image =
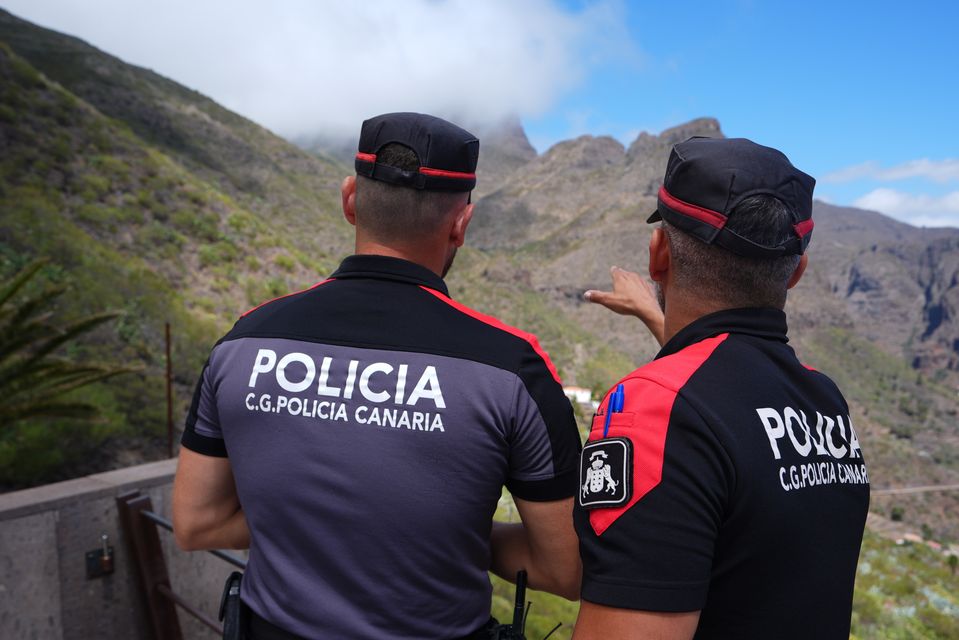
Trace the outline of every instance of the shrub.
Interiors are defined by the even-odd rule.
[[[173,212],[170,220],[176,228],[184,232],[190,237],[198,241],[216,241],[220,235],[218,225],[219,217],[207,211],[194,209],[180,209]]]
[[[110,191],[111,183],[107,177],[90,173],[88,173],[80,177],[79,191],[81,196],[88,201],[101,199]]]
[[[293,258],[286,254],[280,254],[274,258],[275,264],[285,271],[288,272],[292,272],[296,265],[296,263]]]
[[[17,112],[11,107],[5,104],[0,104],[0,122],[14,123],[17,119]]]

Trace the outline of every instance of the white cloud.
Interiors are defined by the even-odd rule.
[[[932,160],[925,158],[914,160],[891,167],[884,168],[875,162],[866,162],[841,169],[821,177],[821,183],[842,183],[868,179],[886,182],[914,178],[920,178],[939,183],[945,183],[959,181],[959,159]]]
[[[266,3],[261,0],[168,0],[162,3],[126,0],[87,0],[80,2],[45,0],[6,0],[5,7],[25,19],[81,37],[105,51],[168,76],[287,136],[321,133],[355,134],[362,118],[392,110],[424,110],[482,124],[511,115],[534,116],[552,107],[562,95],[576,87],[593,67],[614,60],[643,58],[625,27],[625,7],[620,0],[597,0],[578,10],[561,7],[555,0],[406,0],[322,1],[288,0]]]
[[[853,206],[864,209],[878,211],[904,222],[918,226],[936,227],[947,226],[959,227],[959,191],[954,191],[941,196],[932,196],[925,194],[913,194],[886,188],[878,188],[855,200]]]

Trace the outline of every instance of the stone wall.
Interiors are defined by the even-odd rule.
[[[175,460],[166,460],[17,492],[0,495],[0,638],[40,640],[147,639],[152,637],[146,607],[139,590],[135,562],[122,531],[116,505],[116,496],[134,489],[151,498],[155,512],[169,518]],[[215,619],[223,582],[234,567],[205,552],[185,553],[176,548],[171,532],[160,529],[160,535],[173,589]],[[87,580],[85,552],[100,548],[103,533],[107,534],[115,552],[114,574]],[[218,636],[180,609],[178,615],[184,639],[213,640]]]

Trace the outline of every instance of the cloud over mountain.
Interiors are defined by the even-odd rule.
[[[612,56],[640,56],[623,25],[624,5],[615,0],[591,3],[580,9],[569,9],[552,0],[531,0],[527,2],[451,0],[339,2],[287,1],[268,5],[250,0],[211,0],[199,3],[182,0],[155,3],[103,0],[75,3],[10,0],[6,8],[47,26],[82,35],[92,44],[208,94],[221,103],[288,137],[318,133],[355,133],[362,118],[390,110],[420,110],[448,114],[472,122],[494,121],[511,114],[530,115],[541,113],[580,82],[589,69]]]
[[[947,226],[959,226],[959,191],[955,191],[939,196],[933,196],[926,194],[913,194],[889,188],[878,188],[855,200],[853,206],[865,209],[878,211],[916,226],[936,227]]]
[[[867,162],[847,167],[823,176],[821,181],[827,183],[842,183],[865,179],[884,181],[892,181],[918,178],[940,183],[959,181],[959,159],[931,160],[927,158],[922,158],[890,167],[883,167],[875,162]]]

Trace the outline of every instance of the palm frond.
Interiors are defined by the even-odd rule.
[[[62,326],[57,324],[50,309],[65,289],[61,287],[49,287],[37,294],[17,300],[17,296],[47,261],[41,259],[29,264],[7,281],[0,283],[0,399],[0,426],[26,419],[42,417],[92,419],[98,415],[98,409],[91,403],[63,398],[68,394],[129,371],[100,363],[78,363],[57,353],[61,348],[120,315],[111,311],[86,316]]]
[[[0,285],[0,306],[4,305],[26,285],[34,276],[49,260],[45,258],[41,258],[30,263],[8,281]]]

